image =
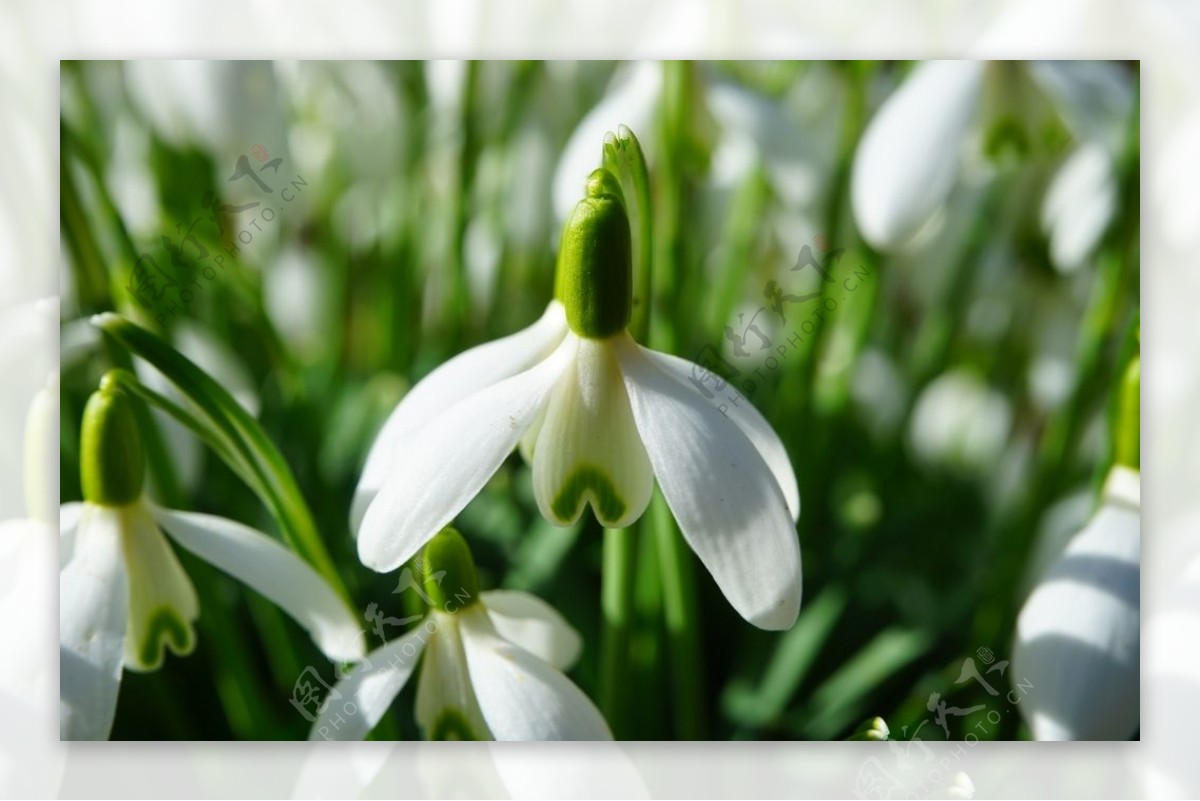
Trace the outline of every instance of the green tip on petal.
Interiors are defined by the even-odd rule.
[[[588,177],[585,198],[578,203],[566,223],[558,256],[556,282],[556,297],[563,303],[571,330],[579,336],[597,339],[605,338],[623,331],[630,321],[632,305],[632,246],[629,220],[618,180],[611,172],[602,168],[596,170]]]
[[[477,602],[480,594],[476,570],[469,548],[461,534],[453,528],[447,527],[427,543],[416,565],[427,596],[433,608],[450,613],[459,611]]]
[[[145,471],[145,458],[134,408],[135,400],[123,391],[112,375],[106,375],[87,403],[83,416],[81,440],[81,481],[85,501],[104,506],[124,506],[137,500],[142,494]]]

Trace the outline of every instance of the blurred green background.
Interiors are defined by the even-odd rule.
[[[699,616],[699,643],[681,645],[668,634],[655,540],[639,530],[628,710],[616,733],[632,739],[828,739],[848,737],[866,717],[883,715],[897,738],[945,739],[927,704],[932,694],[961,709],[984,704],[974,716],[947,718],[951,739],[1027,737],[1011,707],[962,675],[964,659],[990,665],[1009,659],[1012,620],[1031,571],[1087,517],[1110,457],[1106,425],[1116,373],[1133,344],[1138,310],[1138,65],[1099,65],[1129,96],[1112,121],[1127,137],[1112,158],[1113,204],[1082,258],[1059,259],[1047,197],[1073,153],[1089,140],[1088,124],[1008,64],[1009,102],[978,116],[956,181],[946,205],[907,248],[883,255],[862,242],[851,211],[848,176],[864,126],[913,68],[905,63],[64,62],[61,69],[62,375],[62,500],[79,499],[78,440],[81,409],[103,372],[128,360],[88,332],[87,315],[112,308],[162,333],[252,410],[288,459],[355,601],[403,618],[394,575],[376,575],[359,564],[347,524],[350,497],[377,426],[411,385],[457,352],[532,324],[550,299],[561,217],[599,158],[603,131],[629,124],[647,152],[654,198],[654,274],[650,335],[655,347],[719,368],[782,435],[800,479],[804,601],[797,627],[784,634],[757,631],[735,614],[688,551]],[[295,624],[238,584],[180,550],[203,603],[197,651],[151,675],[125,674],[114,739],[299,739],[310,725],[289,702],[295,681],[310,664],[331,681],[333,671]],[[561,530],[540,519],[527,467],[516,454],[457,521],[473,548],[485,587],[523,588],[548,600],[585,636],[585,654],[571,676],[593,698],[600,691],[601,532],[593,520]],[[234,517],[269,532],[277,528],[255,496],[191,436],[158,417],[151,493],[165,505]],[[411,685],[376,735],[414,738]],[[838,280],[824,285],[808,254]],[[1005,693],[1011,676],[987,675]]]

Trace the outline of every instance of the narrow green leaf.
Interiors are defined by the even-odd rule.
[[[926,631],[891,628],[879,634],[840,667],[834,674],[815,690],[807,707],[796,719],[807,739],[830,740],[863,714],[861,710],[868,694],[875,689],[885,680],[926,652],[932,643],[932,636]]]
[[[92,322],[116,342],[155,367],[180,390],[203,420],[202,428],[214,430],[214,438],[226,441],[230,448],[214,448],[240,476],[247,470],[255,479],[248,482],[275,516],[288,544],[319,571],[336,591],[349,602],[349,596],[325,548],[311,514],[287,463],[256,420],[239,405],[226,390],[157,335],[116,314],[104,313],[93,317]],[[179,418],[170,408],[163,408]]]
[[[742,726],[756,727],[765,725],[781,716],[803,681],[828,638],[846,605],[847,598],[843,589],[839,586],[827,589],[804,608],[796,625],[780,638],[760,684],[753,689],[742,684],[731,684],[722,702],[729,717]]]

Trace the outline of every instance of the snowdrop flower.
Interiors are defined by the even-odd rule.
[[[1037,740],[1124,740],[1132,737],[1139,727],[1140,629],[1139,575],[1140,563],[1140,481],[1138,471],[1117,465],[1108,476],[1099,507],[1089,523],[1067,545],[1056,561],[1047,569],[1025,603],[1018,619],[1011,674],[1016,692],[1024,694],[1019,707]]]
[[[884,103],[863,134],[854,161],[851,181],[852,205],[857,223],[865,239],[875,248],[886,249],[902,244],[927,222],[948,195],[958,171],[958,153],[976,109],[984,75],[985,63],[970,61],[932,61],[919,64],[908,79]]]
[[[747,401],[723,402],[701,384],[711,374],[691,362],[638,346],[626,330],[632,305],[630,231],[616,179],[601,169],[589,176],[586,195],[565,225],[558,263],[557,296],[537,323],[519,333],[462,353],[419,382],[392,414],[371,448],[351,511],[361,561],[380,572],[399,567],[467,505],[517,446],[532,464],[535,495],[542,514],[555,525],[573,525],[589,504],[602,526],[626,527],[643,515],[657,480],[685,538],[737,611],[750,622],[765,629],[788,629],[797,618],[801,591],[800,552],[794,524],[799,512],[799,492],[787,453],[768,423]]]
[[[349,661],[361,658],[360,632],[352,613],[310,566],[276,540],[234,521],[212,516],[168,510],[155,505],[143,496],[144,458],[131,399],[107,377],[85,408],[81,442],[81,480],[85,502],[64,504],[60,513],[60,732],[62,739],[105,739],[111,728],[123,669],[150,671],[160,668],[166,647],[181,656],[191,652],[195,644],[193,625],[200,612],[196,593],[163,531],[177,544],[258,591],[283,609],[311,634],[317,645],[332,659]]]
[[[1005,82],[1030,81],[1049,101],[1077,141],[1099,146],[1107,164],[1098,167],[1093,155],[1077,156],[1066,164],[1065,186],[1056,191],[1078,197],[1080,186],[1103,184],[1100,195],[1074,213],[1061,213],[1061,200],[1052,199],[1047,224],[1057,253],[1075,259],[1080,248],[1093,246],[1111,217],[1102,194],[1115,190],[1111,162],[1120,145],[1133,97],[1129,79],[1117,67],[1096,62],[1031,64],[1020,68],[1011,79],[1001,71],[1015,69],[1014,65],[971,61],[930,61],[918,65],[906,81],[888,98],[866,128],[856,153],[851,180],[852,206],[859,229],[872,246],[885,251],[902,247],[930,220],[947,199],[959,173],[968,133],[983,115],[985,124],[995,123],[992,133],[1012,130]],[[989,113],[979,114],[980,106],[989,106]]]
[[[429,740],[605,740],[613,738],[601,715],[584,693],[560,672],[576,662],[582,646],[578,634],[548,605],[528,593],[500,590],[481,593],[469,549],[457,530],[446,528],[428,542],[423,551],[423,584],[430,611],[418,627],[372,653],[333,689],[311,730],[310,739],[361,740],[379,721],[421,662],[416,704],[416,720]]]

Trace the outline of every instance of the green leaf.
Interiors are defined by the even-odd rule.
[[[927,631],[890,628],[879,634],[840,667],[834,674],[815,690],[805,710],[797,717],[806,738],[825,740],[833,738],[859,717],[868,693],[875,691],[883,682],[926,652],[933,642],[932,636]]]
[[[742,683],[730,685],[722,701],[728,716],[739,725],[751,727],[763,726],[780,717],[805,678],[845,608],[847,599],[844,591],[838,587],[831,587],[820,594],[817,599],[804,608],[795,626],[780,638],[763,677],[756,689]]]
[[[193,408],[185,409],[148,390],[137,390],[144,399],[157,405],[199,435],[258,495],[275,517],[288,544],[314,567],[348,603],[349,596],[330,558],[290,468],[258,422],[241,407],[223,387],[157,335],[116,314],[104,313],[92,317],[93,324],[127,350],[149,362],[177,387]],[[138,383],[126,377],[122,383],[128,385]]]

